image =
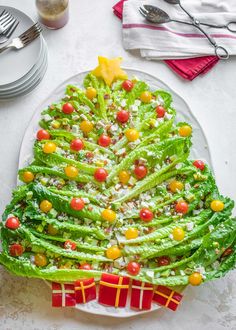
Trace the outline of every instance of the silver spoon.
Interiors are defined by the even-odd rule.
[[[231,32],[236,33],[236,21],[231,21],[226,24],[222,25],[218,25],[201,22],[195,19],[182,5],[180,1],[181,0],[163,0],[166,2],[174,5],[178,4],[183,11],[197,24],[200,25],[202,25],[214,28],[222,28],[226,29]]]
[[[139,8],[140,13],[144,16],[146,20],[152,23],[159,24],[161,24],[171,22],[176,22],[178,23],[190,25],[195,27],[201,31],[206,37],[211,44],[215,49],[215,53],[218,58],[223,59],[227,59],[229,58],[229,54],[227,50],[223,47],[218,45],[215,40],[206,33],[205,30],[200,27],[198,22],[194,21],[190,22],[183,21],[171,19],[167,13],[161,9],[155,6],[149,5],[143,5],[145,6]]]

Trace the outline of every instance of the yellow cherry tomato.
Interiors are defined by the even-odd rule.
[[[139,234],[137,229],[135,228],[130,228],[125,231],[125,236],[127,240],[132,239],[134,239],[138,237],[138,233]]]
[[[108,209],[104,209],[101,214],[103,220],[105,220],[109,222],[114,222],[116,218],[116,213],[112,210]]]
[[[45,267],[48,263],[47,257],[43,254],[38,253],[38,255],[37,253],[34,257],[34,262],[36,266],[41,267]]]
[[[51,126],[55,129],[56,129],[60,128],[61,124],[59,121],[55,120],[51,123]]]
[[[58,231],[58,229],[51,224],[49,224],[47,230],[48,234],[53,236],[56,235],[57,235]]]
[[[182,182],[175,180],[174,179],[171,183],[170,181],[169,188],[171,191],[171,192],[175,193],[175,192],[183,190],[184,186]]]
[[[216,212],[219,212],[223,210],[224,208],[224,203],[222,201],[218,200],[214,200],[210,203],[212,204],[210,205],[212,210]]]
[[[119,176],[119,179],[122,184],[127,184],[130,178],[130,176],[129,172],[125,171],[121,171],[118,176]]]
[[[122,254],[121,251],[118,247],[114,245],[107,249],[106,254],[107,258],[112,259],[113,259],[113,260],[118,258],[121,257]]]
[[[187,137],[191,135],[192,134],[192,130],[191,126],[187,125],[184,125],[180,127],[179,130],[179,135],[183,137]]]
[[[145,91],[141,93],[140,98],[143,103],[150,103],[152,99],[152,95],[149,91]]]
[[[91,100],[95,98],[97,95],[97,91],[96,89],[92,87],[88,87],[86,90],[86,93],[85,93],[88,99],[89,98]]]
[[[80,128],[82,131],[82,132],[87,134],[88,133],[92,131],[94,126],[92,122],[85,120],[80,123]]]
[[[194,286],[197,286],[201,284],[202,282],[202,276],[199,272],[196,272],[192,273],[189,277],[189,283]]]
[[[47,200],[43,200],[40,204],[40,210],[45,213],[48,213],[52,208],[52,203]]]
[[[79,172],[77,168],[73,166],[68,166],[64,168],[64,171],[67,177],[72,178],[73,178],[77,177]]]
[[[132,142],[136,141],[139,137],[139,132],[135,129],[128,129],[127,131],[126,129],[125,135],[128,140],[128,141]]]
[[[34,175],[33,173],[29,171],[25,171],[22,176],[22,178],[23,182],[28,183],[33,181],[34,179]]]
[[[183,240],[185,236],[185,232],[182,228],[178,227],[177,227],[175,228],[174,228],[172,233],[173,237],[174,240],[179,241]]]
[[[56,147],[57,147],[55,143],[53,142],[48,142],[44,144],[43,148],[43,152],[47,154],[50,154],[55,152],[56,151]]]

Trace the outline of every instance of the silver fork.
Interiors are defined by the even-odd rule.
[[[5,32],[0,35],[0,44],[2,44],[6,42],[10,37],[13,33],[17,27],[19,23],[19,22],[17,19],[13,24],[13,25],[8,28]],[[1,17],[5,11],[5,10],[0,14],[0,19]]]
[[[0,19],[0,34],[4,33],[5,32],[14,24],[16,20],[11,14],[6,11],[5,11],[1,14]]]
[[[7,45],[1,48],[0,49],[0,53],[1,53],[8,49],[13,48],[17,50],[19,50],[25,47],[26,46],[38,37],[42,31],[42,28],[40,24],[38,23],[36,23],[18,37],[11,40],[11,42]]]

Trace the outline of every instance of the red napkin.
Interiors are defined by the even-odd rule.
[[[214,56],[203,56],[205,57],[200,57],[187,59],[169,60],[165,60],[165,63],[175,72],[183,78],[191,81],[191,80],[195,79],[198,75],[207,73],[210,69],[214,67],[219,60],[218,57]],[[114,13],[118,18],[122,19],[123,9],[123,5],[126,0],[120,0],[113,8]]]

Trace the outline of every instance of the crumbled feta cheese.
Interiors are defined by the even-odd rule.
[[[87,116],[85,114],[81,114],[80,117],[81,119],[86,120],[87,120]]]
[[[146,274],[149,278],[153,279],[154,277],[154,271],[148,270],[147,272],[146,270]]]
[[[127,99],[123,99],[120,104],[122,107],[125,107],[127,103],[126,100]]]
[[[108,99],[107,101],[107,105],[112,105],[113,101],[112,99]]]
[[[135,99],[134,105],[138,106],[138,108],[141,104],[141,101],[137,99],[136,101]]]
[[[180,164],[176,164],[175,168],[177,169],[181,169],[183,165],[182,163],[178,163]]]
[[[130,111],[137,112],[138,110],[138,106],[136,105],[131,105],[129,108]]]
[[[86,198],[83,198],[84,203],[86,204],[90,203],[90,200],[89,199],[85,197]]]
[[[206,272],[204,267],[203,266],[199,266],[195,268],[195,271],[200,273],[201,274],[205,274],[205,272]]]
[[[165,119],[166,117],[169,121],[172,117],[172,115],[168,113],[166,113],[165,115]]]
[[[213,225],[209,225],[208,228],[211,233],[214,229],[214,226]]]
[[[118,128],[118,124],[113,124],[115,125],[112,125],[110,129],[112,132],[116,132],[117,131],[119,127]]]
[[[170,239],[173,239],[173,235],[171,233],[169,236]]]
[[[124,268],[126,264],[123,259],[124,258],[119,258],[114,261],[114,267],[116,268],[120,268],[118,269],[123,268]]]
[[[186,183],[185,186],[185,190],[188,191],[191,189],[191,185],[188,183]]]
[[[182,270],[180,270],[180,275],[185,276],[185,272]]]
[[[193,230],[194,226],[194,223],[192,222],[190,222],[186,224],[186,228],[188,232],[189,231]]]
[[[170,275],[174,276],[175,275],[175,271],[172,270],[170,273]]]
[[[126,148],[121,148],[123,149],[118,150],[116,154],[118,155],[122,155],[126,152]]]
[[[72,115],[72,119],[75,121],[76,121],[81,117],[78,115]]]
[[[48,114],[44,114],[46,115],[42,115],[42,118],[45,119],[43,120],[47,122],[53,119],[52,118],[49,114]]]
[[[72,133],[78,133],[79,131],[79,126],[77,125],[72,125],[72,130],[71,128]]]

